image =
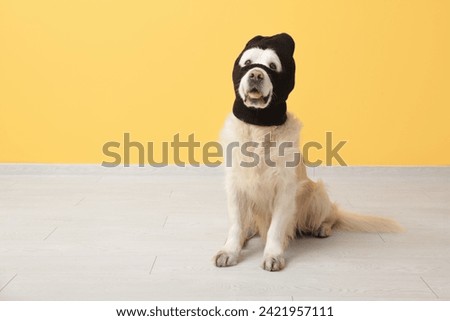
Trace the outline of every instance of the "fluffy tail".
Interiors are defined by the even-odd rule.
[[[337,229],[348,231],[373,232],[402,232],[404,229],[395,221],[391,219],[381,217],[373,216],[361,215],[344,211],[338,208],[337,217],[337,221],[333,227]]]

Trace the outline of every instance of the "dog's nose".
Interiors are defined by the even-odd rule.
[[[251,79],[256,81],[260,81],[264,79],[264,76],[262,72],[258,70],[254,70],[250,72],[249,77]]]

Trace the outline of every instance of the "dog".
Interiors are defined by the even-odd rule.
[[[231,152],[232,166],[226,166],[226,185],[229,226],[228,234],[226,242],[213,259],[217,267],[233,266],[238,263],[240,252],[245,243],[251,236],[259,234],[265,242],[262,268],[268,271],[279,271],[285,267],[284,252],[290,240],[299,235],[306,234],[321,238],[329,237],[334,229],[370,232],[398,232],[403,229],[392,219],[350,213],[341,209],[330,200],[322,181],[315,182],[308,178],[305,166],[298,158],[300,154],[299,145],[300,123],[293,114],[287,112],[286,101],[295,84],[294,41],[290,35],[283,33],[272,36],[256,36],[249,41],[235,61],[232,75],[235,91],[235,99],[232,112],[226,120],[221,136],[223,145],[235,144],[246,148],[233,148]]]

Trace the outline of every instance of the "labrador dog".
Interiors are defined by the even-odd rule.
[[[259,234],[265,242],[262,268],[268,271],[278,271],[283,269],[285,265],[284,252],[290,240],[297,235],[306,234],[321,238],[329,237],[334,229],[371,232],[396,232],[402,229],[395,221],[385,218],[353,214],[340,209],[335,203],[331,202],[321,181],[315,182],[308,178],[298,145],[301,126],[299,121],[287,111],[286,101],[295,84],[294,40],[286,33],[268,37],[256,36],[250,40],[235,61],[233,72],[233,81],[235,89],[235,99],[232,112],[226,120],[222,133],[222,142],[227,148],[233,144],[238,147],[232,148],[229,156],[232,165],[226,167],[226,184],[229,224],[228,236],[224,245],[214,257],[214,263],[218,268],[238,264],[240,252],[246,240],[255,234]]]

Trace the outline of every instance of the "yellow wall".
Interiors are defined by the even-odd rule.
[[[122,141],[124,132],[129,132],[133,140],[161,142],[178,133],[185,138],[192,132],[204,142],[217,139],[224,118],[231,108],[234,95],[231,80],[231,70],[235,58],[249,38],[257,34],[290,33],[296,41],[297,85],[288,102],[288,108],[302,119],[304,125],[302,141],[325,142],[325,132],[333,131],[333,139],[348,141],[340,154],[348,164],[359,165],[450,165],[450,2],[443,0],[313,1],[170,1],[30,0],[0,0],[0,162],[89,163],[99,163],[106,159],[102,152],[103,143],[110,141]]]

